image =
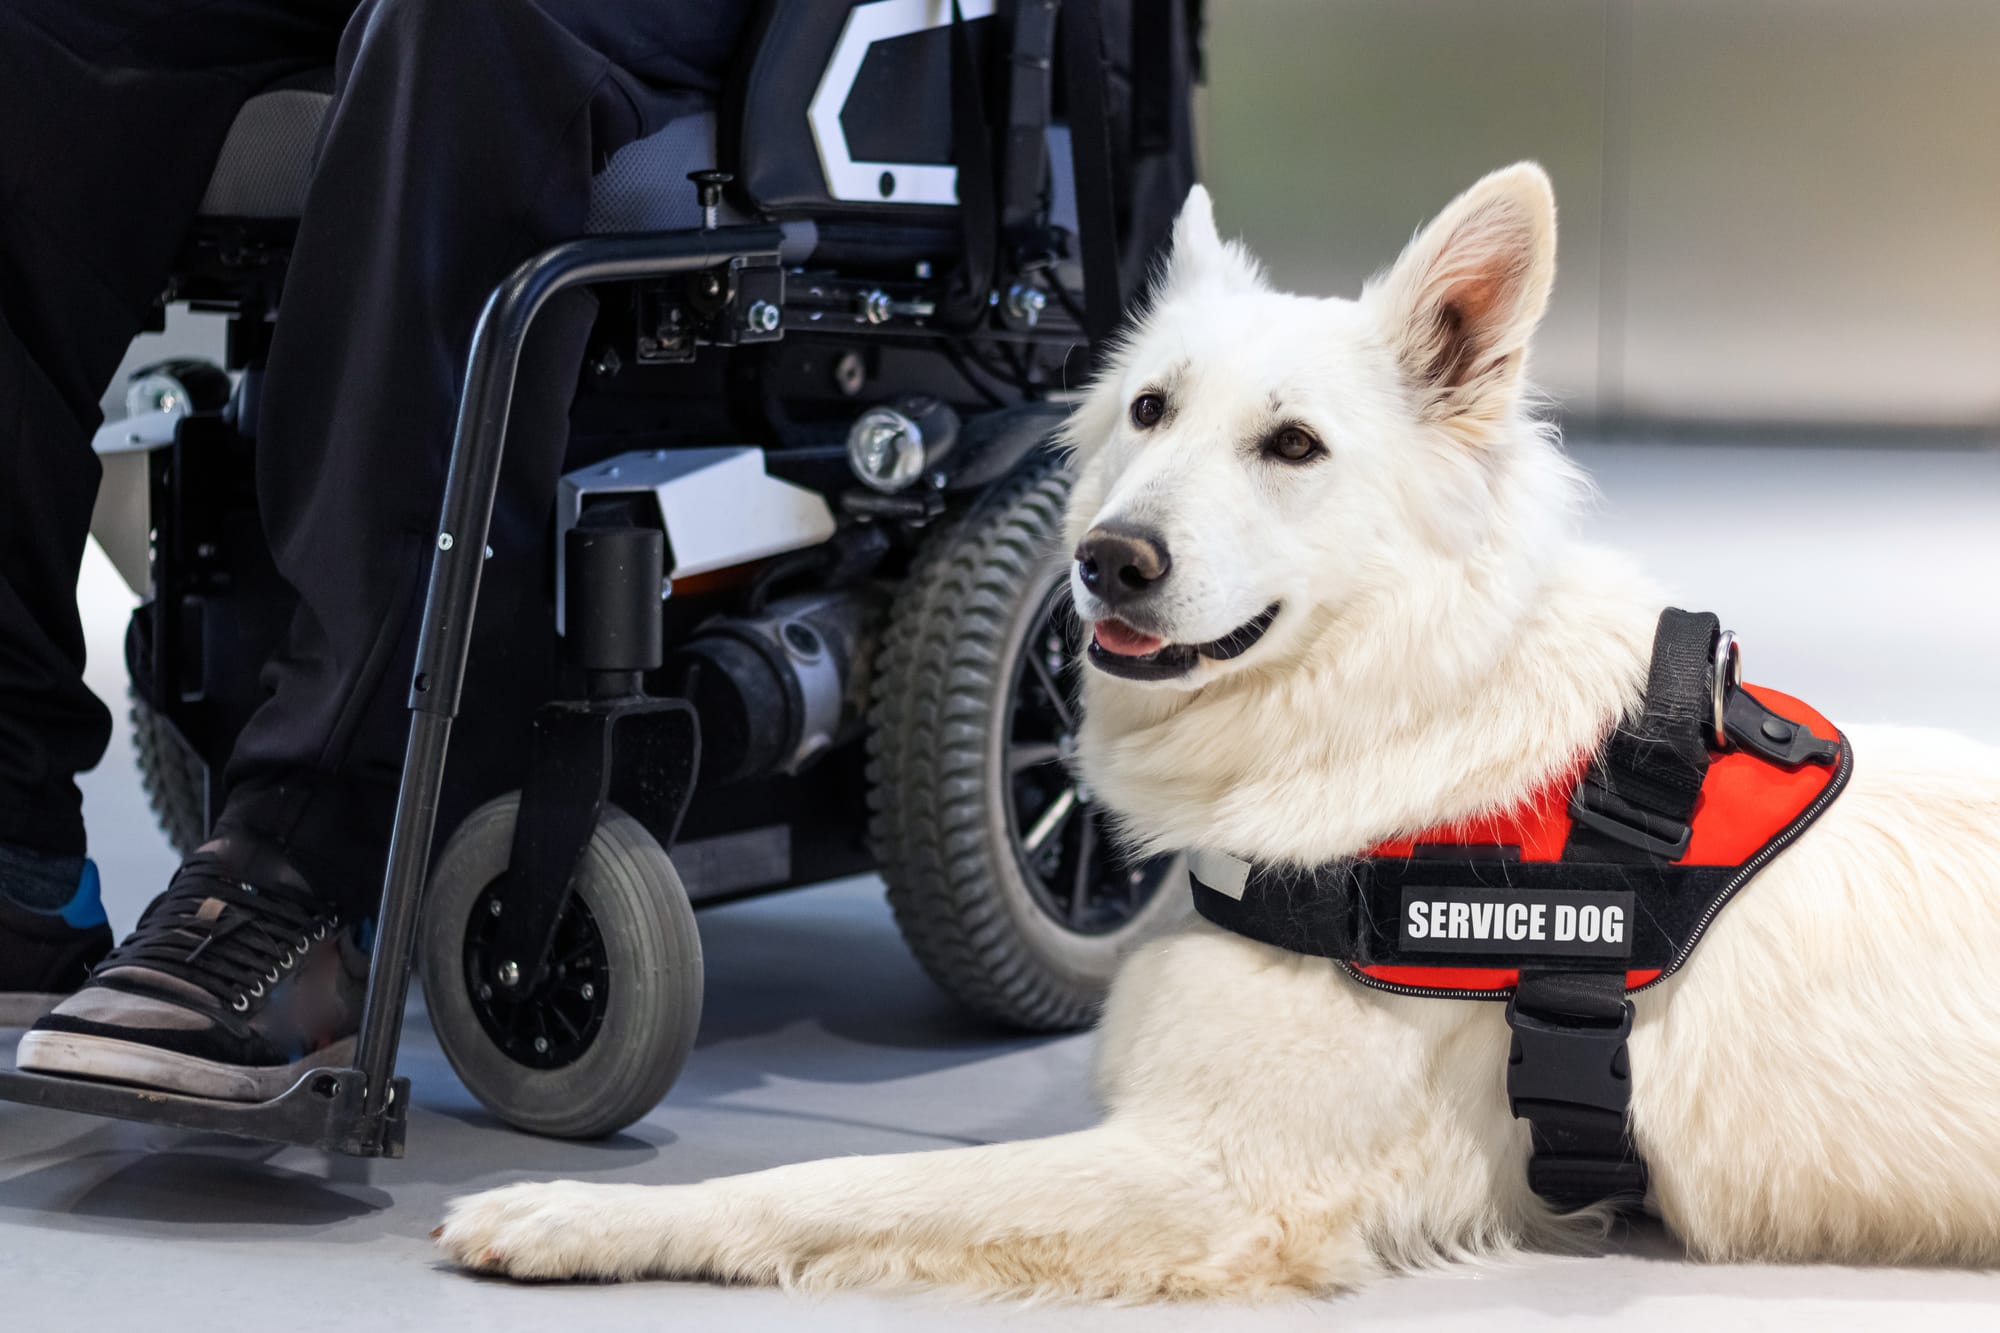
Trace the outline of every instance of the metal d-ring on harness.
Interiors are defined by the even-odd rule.
[[[1425,998],[1505,1000],[1512,1038],[1506,1077],[1511,1110],[1531,1128],[1530,1184],[1538,1195],[1563,1209],[1643,1200],[1648,1177],[1629,1132],[1631,992],[1657,983],[1683,965],[1714,918],[1744,884],[1809,826],[1842,789],[1853,765],[1846,739],[1777,713],[1742,683],[1740,651],[1714,616],[1669,609],[1660,618],[1642,708],[1624,720],[1570,791],[1566,809],[1533,801],[1488,832],[1440,830],[1351,859],[1308,869],[1258,865],[1210,853],[1189,854],[1196,909],[1217,925],[1276,947],[1337,960],[1361,984]],[[1738,808],[1726,797],[1705,798],[1712,763],[1727,759],[1735,782],[1762,790],[1766,798]],[[1710,832],[1707,851],[1692,857],[1697,809]]]
[[[1722,628],[1717,635],[1711,663],[1711,722],[1714,747],[1718,750],[1726,750],[1729,744],[1726,726],[1726,707],[1729,692],[1742,686],[1741,655],[1733,632]]]

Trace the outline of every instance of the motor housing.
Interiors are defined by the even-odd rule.
[[[701,781],[705,784],[729,783],[772,774],[795,774],[858,731],[864,715],[875,632],[886,607],[887,593],[871,583],[832,591],[803,594],[772,602],[757,612],[708,620],[667,658],[666,676],[674,690],[693,704],[700,718],[703,740]]]

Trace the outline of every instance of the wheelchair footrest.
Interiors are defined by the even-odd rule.
[[[362,1157],[403,1157],[409,1087],[407,1078],[394,1079],[386,1111],[371,1124],[364,1112],[365,1080],[360,1070],[327,1068],[308,1072],[288,1091],[264,1103],[245,1103],[199,1098],[147,1089],[0,1069],[0,1100],[190,1130],[217,1132],[320,1149]]]

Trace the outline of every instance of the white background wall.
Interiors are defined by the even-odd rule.
[[[1283,282],[1311,292],[1350,293],[1456,191],[1487,170],[1525,156],[1541,159],[1555,179],[1562,210],[1562,269],[1537,371],[1574,416],[1619,421],[2000,428],[2000,4],[1989,0],[1210,0],[1204,165],[1225,227],[1246,236]]]

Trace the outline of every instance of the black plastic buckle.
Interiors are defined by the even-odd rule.
[[[1506,1078],[1511,1111],[1516,1118],[1532,1118],[1532,1113],[1522,1109],[1524,1103],[1586,1107],[1623,1116],[1629,1103],[1630,1081],[1626,1044],[1633,1022],[1633,1004],[1622,1000],[1617,1025],[1594,1025],[1560,1022],[1521,1009],[1516,996],[1509,999],[1506,1018],[1513,1035]]]
[[[1623,973],[1575,979],[1589,984],[1567,984],[1559,976],[1522,976],[1522,989],[1510,998],[1506,1017],[1513,1034],[1506,1082],[1511,1112],[1530,1123],[1533,1153],[1528,1166],[1529,1186],[1544,1200],[1566,1211],[1612,1201],[1625,1208],[1644,1200],[1648,1175],[1631,1142],[1627,1118],[1631,1094],[1627,1044],[1635,1008],[1623,992]]]
[[[1537,1156],[1529,1160],[1528,1173],[1530,1187],[1537,1196],[1563,1209],[1578,1209],[1609,1201],[1626,1208],[1642,1204],[1650,1180],[1646,1164],[1634,1157],[1564,1158]]]
[[[1672,862],[1685,855],[1691,843],[1692,830],[1690,824],[1652,814],[1624,800],[1603,786],[1594,770],[1578,783],[1570,800],[1569,813],[1573,822],[1648,854]]]

